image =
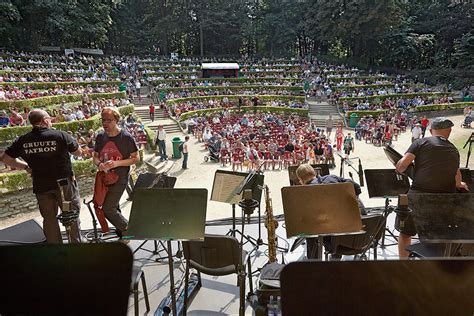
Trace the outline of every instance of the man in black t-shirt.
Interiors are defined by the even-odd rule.
[[[127,230],[128,222],[119,211],[119,202],[128,182],[130,167],[138,162],[138,148],[132,135],[126,131],[119,128],[117,124],[120,120],[120,114],[115,108],[109,107],[104,107],[101,112],[102,124],[104,131],[97,135],[94,150],[94,162],[98,167],[98,171],[110,172],[112,169],[118,176],[118,180],[107,187],[107,192],[102,207],[104,213],[107,220],[115,226],[119,235]]]
[[[43,110],[35,109],[29,113],[28,118],[33,127],[32,131],[17,138],[6,150],[3,159],[4,163],[18,169],[25,170],[31,174],[33,179],[33,192],[35,193],[43,220],[43,229],[48,243],[63,243],[57,217],[58,207],[62,207],[61,193],[57,181],[61,179],[65,179],[63,189],[65,201],[71,201],[71,210],[80,211],[80,200],[79,191],[73,173],[70,157],[70,152],[74,155],[81,155],[82,151],[73,137],[66,132],[51,129],[51,117]],[[79,220],[71,226],[70,237],[73,242],[80,242]]]
[[[410,166],[413,160],[415,164],[413,181],[409,193],[456,193],[457,189],[462,190],[468,190],[467,185],[463,182],[459,168],[460,162],[460,158],[458,150],[448,139],[454,124],[448,118],[437,118],[432,121],[430,132],[433,136],[415,140],[408,149],[405,155],[396,163],[396,168],[398,172],[403,173]],[[402,226],[400,219],[397,214],[396,227],[400,232],[398,245],[400,258],[404,258],[408,257],[408,252],[404,249],[411,244],[411,237],[417,234],[411,215],[404,221]]]

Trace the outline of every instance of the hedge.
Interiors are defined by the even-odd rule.
[[[215,90],[219,91],[226,90],[254,89],[261,90],[280,90],[299,91],[303,92],[303,86],[276,86],[254,85],[250,85],[246,86],[199,86],[181,87],[163,88],[159,88],[159,91],[163,91],[167,92],[172,91],[184,91],[188,90],[192,91],[196,90],[200,91],[201,90]]]
[[[335,91],[346,90],[368,89],[377,89],[383,87],[391,87],[396,85],[396,83],[392,82],[387,82],[389,83],[373,84],[366,84],[354,85],[334,86],[330,88]],[[410,83],[406,84],[403,84],[403,86],[416,87],[414,86],[421,87],[422,87],[422,85],[412,84],[414,83]]]
[[[101,125],[100,120],[100,115],[95,115],[94,117],[84,120],[79,120],[68,122],[53,123],[53,127],[59,130],[70,131],[74,133],[78,131],[81,126],[85,130],[93,129],[94,130],[98,129]],[[14,140],[15,138],[28,132],[31,130],[31,126],[17,126],[15,127],[9,127],[0,129],[0,137],[1,143],[8,143]],[[128,105],[117,108],[123,117],[134,111],[134,105]]]
[[[149,82],[154,85],[162,83],[170,83],[187,81],[206,82],[204,81],[211,82],[253,82],[276,81],[292,81],[303,82],[302,78],[286,78],[264,77],[253,78],[243,77],[239,77],[237,78],[197,78],[192,80],[190,79],[166,79],[150,80]]]
[[[394,76],[382,76],[368,75],[366,75],[364,76],[343,77],[328,77],[327,80],[330,81],[340,81],[356,79],[371,79],[376,80],[385,79],[389,80],[395,78]]]
[[[302,116],[308,116],[308,109],[294,108],[284,107],[262,106],[258,106],[256,109],[259,112],[272,113],[282,113],[286,115],[295,114]],[[210,109],[204,109],[186,112],[181,115],[179,120],[182,121],[186,120],[186,119],[195,115],[201,116],[206,115],[211,113],[220,112],[224,110],[224,108],[212,108]],[[240,111],[247,112],[253,112],[255,109],[255,107],[251,106],[241,106]],[[239,112],[239,108],[226,108],[232,112]]]
[[[0,65],[17,66],[23,65],[24,66],[32,66],[36,67],[41,66],[39,67],[46,66],[66,67],[68,67],[83,69],[88,69],[88,65],[67,65],[59,63],[44,63],[36,64],[38,63],[20,62],[0,62]]]
[[[25,171],[15,171],[17,172],[1,173],[0,176],[0,189],[3,193],[8,192],[31,188],[32,184],[31,176]],[[96,169],[92,159],[86,160],[78,160],[72,162],[72,166],[76,177],[85,176],[92,176]]]
[[[433,111],[456,109],[462,109],[468,106],[474,106],[474,102],[458,102],[456,103],[451,103],[437,104],[417,106],[416,108],[412,108],[408,111],[410,112]],[[390,111],[387,109],[382,109],[380,110],[361,110],[347,111],[345,116],[350,117],[351,113],[356,113],[360,116],[371,115],[377,115],[383,112]]]
[[[343,70],[338,70],[322,71],[322,75],[332,74],[347,73],[360,73],[364,71],[362,70],[354,70],[347,69]]]
[[[167,105],[182,103],[182,102],[195,101],[217,100],[221,100],[226,97],[231,101],[238,101],[239,97],[246,99],[253,97],[252,95],[221,95],[217,96],[204,96],[184,98],[178,98],[165,101]],[[271,101],[275,100],[282,101],[293,101],[304,102],[306,97],[302,96],[291,96],[269,95],[259,95],[258,97],[260,101]]]
[[[377,95],[358,97],[343,97],[339,98],[339,102],[343,101],[364,100],[372,100],[379,99],[379,102],[386,99],[391,98],[397,98],[404,97],[411,98],[419,96],[433,96],[452,95],[452,93],[440,92],[420,92],[416,93],[401,93],[393,94],[381,95]]]
[[[82,72],[78,71],[74,72],[56,71],[40,72],[42,71],[27,71],[7,70],[0,70],[0,74],[30,75],[34,77],[42,75],[53,75],[61,77],[71,75],[78,75],[96,73],[100,73],[95,71],[91,72],[87,71],[88,72]],[[112,76],[117,75],[117,76],[121,73],[118,71],[116,72],[106,72],[107,75]]]
[[[88,82],[82,81],[70,81],[68,82],[0,82],[0,86],[6,86],[25,87],[27,86],[33,89],[46,89],[53,88],[59,86],[63,87],[66,86],[91,86],[95,87],[98,86],[102,86],[119,85],[122,81],[92,81]]]
[[[6,110],[13,107],[24,108],[44,107],[49,105],[58,104],[62,102],[77,102],[82,100],[82,94],[73,94],[69,95],[62,95],[41,97],[30,99],[21,100],[3,101],[0,102],[0,109]],[[122,98],[126,97],[125,92],[115,92],[111,93],[93,93],[88,95],[92,100],[97,99],[104,98],[108,99],[115,98]]]

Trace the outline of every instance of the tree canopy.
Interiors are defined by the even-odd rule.
[[[49,46],[102,48],[111,53],[132,54],[145,54],[159,50],[161,54],[178,53],[182,55],[228,56],[239,57],[327,55],[352,59],[370,65],[387,65],[398,68],[463,67],[472,67],[474,63],[474,25],[473,17],[474,5],[472,1],[437,0],[209,0],[32,0],[3,0],[0,4],[0,48],[33,50],[41,45]]]

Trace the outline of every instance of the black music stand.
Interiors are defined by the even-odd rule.
[[[46,238],[44,234],[43,230],[36,220],[30,218],[30,220],[8,227],[0,230],[0,246],[11,245],[28,245],[44,243],[46,242]]]
[[[136,189],[143,188],[152,188],[156,189],[169,188],[174,188],[175,184],[177,180],[177,177],[171,177],[164,173],[157,174],[153,173],[144,173],[139,175],[133,189],[131,196],[133,202],[133,194]],[[144,240],[133,252],[134,254],[140,250],[150,252],[155,255],[159,255],[159,254],[167,249],[161,240],[153,240],[154,249],[152,250],[146,249],[142,247],[150,240]],[[155,258],[156,263],[166,258],[167,257],[159,257]],[[181,251],[179,247],[176,255],[178,258],[181,257]],[[161,245],[162,249],[157,248],[159,243]]]
[[[452,244],[474,243],[474,194],[468,193],[438,193],[434,194],[430,193],[419,193],[408,195],[409,205],[412,210],[412,214],[414,221],[421,243],[430,243],[443,244],[444,252],[443,256],[448,258],[451,254]],[[433,246],[427,247],[427,251],[420,250],[420,246],[414,246],[418,256],[425,257],[433,254],[431,250]]]
[[[127,315],[131,284],[133,257],[131,251],[126,245],[119,243],[105,243],[101,244],[57,244],[10,246],[0,247],[0,278],[3,283],[3,290],[0,296],[0,314],[7,315]]]
[[[264,180],[264,175],[257,173],[245,173],[221,170],[217,170],[214,177],[213,186],[210,200],[230,204],[232,205],[232,228],[228,233],[235,237],[236,233],[244,234],[236,228],[236,206],[242,199],[242,192],[248,189],[252,189],[252,199],[258,201],[258,238],[256,239],[251,236],[244,236],[253,246],[257,247],[264,244],[261,235],[261,210],[260,205]],[[243,215],[241,220],[244,220]]]
[[[404,260],[372,261],[292,262],[284,268],[281,275],[282,315],[397,315],[471,315],[474,309],[474,260],[452,259],[446,260]]]
[[[328,236],[333,236],[364,233],[360,216],[360,212],[356,198],[353,183],[339,183],[337,184],[311,185],[284,187],[281,189],[287,236],[288,237],[318,237],[319,241],[318,250],[318,258],[322,261],[322,253],[323,237]]]
[[[170,280],[170,293],[172,305],[173,316],[177,315],[177,309],[175,287],[171,241],[176,240],[184,241],[191,240],[204,240],[207,203],[207,189],[167,189],[140,188],[135,190],[127,234],[123,239],[154,240],[160,240],[167,241],[167,246]]]
[[[385,198],[384,216],[386,220],[392,211],[390,207],[391,198],[396,197],[401,194],[406,194],[408,191],[410,186],[409,181],[407,176],[399,173],[394,169],[365,169],[365,175],[370,199],[371,198]],[[385,245],[385,237],[387,231],[397,242],[398,240],[394,233],[387,227],[385,227],[381,240],[381,247],[384,248],[387,246],[396,245],[396,243],[389,245]]]
[[[330,173],[328,164],[311,164],[311,165],[315,171],[316,176],[322,176],[329,175]],[[299,185],[299,181],[296,174],[296,171],[299,166],[289,166],[288,169],[288,174],[289,178],[290,186],[297,185]]]

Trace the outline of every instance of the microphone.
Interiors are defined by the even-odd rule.
[[[358,170],[359,178],[359,183],[361,187],[364,187],[364,174],[360,158],[359,159],[359,172]]]

